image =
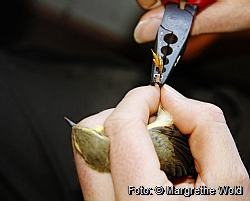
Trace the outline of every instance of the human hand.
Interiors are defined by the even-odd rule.
[[[193,26],[191,31],[191,35],[196,35],[204,33],[209,33],[230,32],[244,30],[250,28],[250,0],[217,0],[217,1],[200,12],[194,19]],[[161,4],[161,0],[137,0],[139,5],[145,9],[150,10],[145,14],[143,15],[134,31],[134,38],[138,43],[142,43],[154,40],[164,12],[164,8]]]
[[[74,148],[75,160],[78,174],[83,193],[86,200],[150,200],[186,200],[183,195],[177,196],[161,195],[156,195],[154,191],[150,191],[156,196],[135,195],[134,191],[131,196],[128,193],[128,186],[151,188],[158,186],[172,186],[172,181],[178,188],[198,188],[203,185],[209,188],[215,188],[217,191],[216,195],[210,196],[201,195],[191,196],[194,200],[200,200],[204,198],[207,200],[246,200],[250,195],[249,178],[245,168],[241,160],[236,147],[226,123],[223,115],[220,109],[210,104],[187,99],[170,87],[165,85],[160,92],[159,88],[150,86],[138,88],[130,91],[115,109],[108,110],[87,118],[80,122],[79,126],[86,127],[93,127],[97,125],[104,125],[105,131],[110,140],[110,158],[111,174],[105,173],[100,173],[89,168],[85,163],[81,155]],[[191,134],[189,141],[191,151],[193,155],[198,176],[196,181],[191,178],[187,177],[181,180],[169,181],[165,174],[160,169],[160,165],[151,140],[146,127],[149,121],[152,121],[151,115],[157,111],[160,102],[165,109],[171,113],[175,120],[175,124],[183,134]],[[218,190],[218,186],[225,186],[243,186],[244,190],[244,195],[236,196],[220,196]]]

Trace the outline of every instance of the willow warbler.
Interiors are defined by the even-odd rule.
[[[147,126],[148,131],[151,138],[160,162],[160,168],[164,171],[168,178],[175,178],[182,177],[188,175],[196,175],[193,158],[191,154],[188,142],[189,135],[185,135],[181,134],[179,130],[174,126],[172,116],[160,106],[157,113],[156,120],[152,123]],[[103,126],[98,126],[92,129],[80,127],[76,125],[66,118],[65,118],[72,126],[72,131],[74,144],[77,150],[80,152],[88,166],[93,169],[100,172],[110,172],[109,154],[110,146],[109,138],[105,134]]]

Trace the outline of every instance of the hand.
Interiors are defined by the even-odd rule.
[[[210,33],[229,32],[238,31],[250,28],[250,0],[218,0],[214,3],[203,10],[195,17],[193,25],[191,32],[191,35],[196,35],[204,33]],[[161,4],[161,0],[137,0],[140,6],[150,11],[143,15],[135,29],[134,36],[135,40],[139,43],[142,43],[154,40],[164,12],[164,8]]]
[[[93,127],[97,125],[104,125],[105,131],[110,140],[110,154],[111,174],[104,173],[99,173],[89,168],[79,153],[74,148],[75,161],[78,174],[85,200],[184,200],[187,198],[182,195],[158,195],[152,190],[153,196],[137,195],[133,192],[131,196],[128,193],[128,186],[151,188],[158,186],[172,186],[174,181],[175,187],[186,188],[193,188],[203,186],[216,189],[217,191],[216,195],[192,195],[193,200],[247,200],[250,196],[250,188],[249,177],[240,157],[235,144],[225,121],[222,111],[214,105],[193,100],[186,98],[165,84],[160,91],[158,87],[149,86],[137,88],[129,92],[116,108],[105,111],[85,119],[78,124],[83,127]],[[191,151],[193,155],[198,176],[196,181],[189,177],[180,180],[170,181],[160,169],[159,162],[150,137],[146,128],[147,123],[153,120],[152,114],[156,113],[160,101],[164,108],[172,114],[176,125],[183,134],[191,134],[189,141]],[[244,191],[244,195],[233,196],[231,195],[223,196],[219,195],[218,186],[243,186]]]

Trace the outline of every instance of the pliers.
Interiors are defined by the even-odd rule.
[[[156,83],[162,86],[166,81],[173,69],[177,64],[184,52],[186,47],[187,41],[192,24],[194,16],[201,10],[207,6],[215,2],[217,0],[187,0],[183,2],[183,0],[162,0],[163,5],[165,5],[165,10],[162,21],[157,33],[155,47],[154,51],[152,51],[154,57],[152,66],[151,77],[150,83],[154,85]],[[182,2],[185,7],[180,8]]]

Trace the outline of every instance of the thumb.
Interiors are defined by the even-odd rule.
[[[215,187],[219,185],[238,185],[243,181],[238,179],[248,178],[246,170],[241,160],[232,136],[227,126],[223,113],[220,108],[214,105],[186,98],[169,86],[165,85],[161,90],[161,102],[164,108],[172,114],[176,127],[184,134],[191,134],[189,141],[190,149],[195,161],[195,167],[198,173],[197,182],[201,181],[208,186]]]

